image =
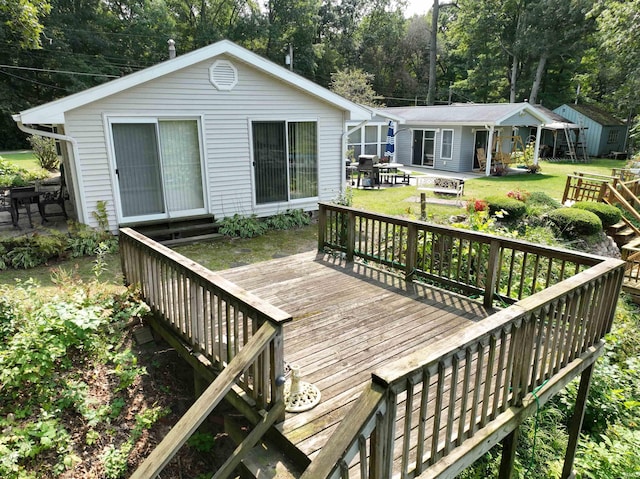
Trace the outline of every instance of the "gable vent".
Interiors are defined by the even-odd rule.
[[[219,90],[231,90],[236,86],[238,79],[237,74],[237,70],[233,64],[226,60],[216,60],[210,68],[210,80],[214,87]]]

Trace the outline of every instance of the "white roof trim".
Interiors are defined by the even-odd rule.
[[[495,125],[502,125],[502,122],[512,117],[517,114],[524,113],[524,114],[528,113],[535,118],[541,121],[542,124],[549,123],[553,122],[553,120],[545,115],[539,110],[527,103],[522,103],[519,108],[514,110],[508,114],[501,118],[495,121]]]
[[[65,112],[118,93],[168,74],[220,55],[228,55],[248,64],[344,111],[349,111],[351,120],[366,120],[371,119],[372,113],[370,109],[352,102],[242,47],[228,40],[223,40],[216,43],[163,62],[145,69],[86,90],[21,112],[12,118],[16,121],[20,121],[24,124],[65,124]]]

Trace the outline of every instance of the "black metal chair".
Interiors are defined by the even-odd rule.
[[[8,189],[0,189],[0,212],[9,212],[11,220],[7,221],[0,222],[0,224],[9,224],[15,225],[16,223],[15,214],[11,199],[10,190]]]
[[[60,176],[55,178],[39,182],[36,187],[39,194],[38,201],[38,208],[42,219],[42,223],[47,222],[49,217],[63,216],[66,220],[68,217],[65,206],[65,202],[68,198],[68,193],[66,185],[63,166],[61,164],[60,169]],[[49,211],[47,207],[56,204],[59,210]]]

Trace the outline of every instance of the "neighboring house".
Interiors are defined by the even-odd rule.
[[[586,142],[587,152],[589,156],[600,157],[605,157],[613,152],[624,152],[627,132],[627,126],[621,121],[598,107],[580,104],[565,104],[552,110],[570,121],[581,126],[584,130],[586,137]]]
[[[229,41],[222,41],[99,86],[19,113],[13,117],[23,131],[53,137],[60,141],[72,200],[79,221],[95,226],[94,212],[98,201],[106,201],[109,222],[114,231],[121,225],[133,225],[152,221],[213,215],[219,218],[235,214],[268,216],[290,208],[317,209],[318,201],[334,199],[343,188],[346,120],[362,121],[371,120],[371,112]],[[52,125],[57,133],[52,134],[38,130]]]
[[[491,160],[499,153],[509,153],[524,143],[518,132],[533,129],[538,143],[542,126],[552,120],[528,103],[500,103],[496,104],[457,104],[442,106],[382,108],[376,110],[376,116],[365,126],[350,130],[347,148],[353,149],[357,158],[359,152],[382,156],[386,142],[388,118],[394,122],[395,134],[395,161],[402,164],[458,172],[472,171],[481,167],[478,156],[479,148],[486,153],[487,163],[484,169],[487,175],[491,170]]]

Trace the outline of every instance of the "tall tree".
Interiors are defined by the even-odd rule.
[[[40,36],[43,29],[42,20],[49,12],[51,7],[48,0],[2,0],[0,3],[0,42],[12,44],[16,47],[21,48],[38,48],[41,44],[41,40]]]
[[[436,76],[437,54],[437,38],[438,28],[439,6],[439,0],[434,0],[431,12],[431,26],[429,50],[430,54],[429,59],[429,75],[428,86],[427,105],[435,105],[436,87]]]

